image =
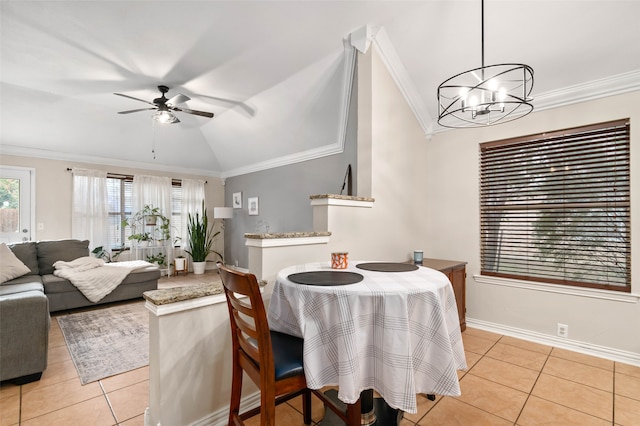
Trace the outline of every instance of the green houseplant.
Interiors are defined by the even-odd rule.
[[[105,249],[104,246],[99,246],[94,248],[91,252],[91,253],[95,255],[96,258],[102,259],[107,263],[116,262],[118,257],[122,252],[123,251],[119,251],[112,255],[111,255],[109,250]]]
[[[160,267],[166,266],[166,257],[164,253],[161,252],[156,254],[151,255],[147,255],[146,259],[148,262],[157,264]]]
[[[150,233],[146,232],[142,233],[133,234],[127,238],[130,240],[135,241],[139,244],[139,245],[144,246],[148,245],[149,241],[151,241],[151,237]]]
[[[201,213],[197,212],[193,216],[189,213],[187,223],[187,230],[188,248],[184,251],[190,255],[194,264],[194,273],[204,273],[204,267],[207,257],[210,253],[214,253],[222,260],[222,255],[218,252],[212,249],[213,243],[220,231],[214,232],[214,224],[209,225],[206,208],[203,200]]]
[[[129,218],[122,221],[122,226],[131,226],[132,235],[127,239],[138,241],[151,241],[155,240],[162,241],[167,241],[171,239],[170,219],[162,214],[159,207],[155,207],[152,205],[145,205],[142,210],[135,213]],[[148,232],[147,230],[153,231]]]

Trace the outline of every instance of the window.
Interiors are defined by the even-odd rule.
[[[128,220],[134,212],[132,212],[132,192],[133,179],[131,176],[113,175],[109,174],[107,178],[107,185],[109,209],[109,240],[112,249],[131,248],[131,241],[127,239],[131,234],[131,227],[122,227],[122,220]],[[173,236],[181,236],[181,211],[182,193],[179,181],[174,181],[172,188],[172,210],[170,218]]]
[[[481,271],[483,275],[630,292],[630,140],[629,119],[506,140],[480,144]]]
[[[127,227],[121,226],[123,220],[127,220],[132,215],[132,180],[125,177],[115,177],[107,176],[107,183],[108,204],[109,226],[109,238],[111,249],[130,247],[130,243],[127,238],[131,235],[131,230]]]

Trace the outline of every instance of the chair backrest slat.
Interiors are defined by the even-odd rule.
[[[259,286],[255,275],[242,273],[228,268],[222,264],[218,264],[219,270],[227,300],[231,324],[233,340],[237,342],[237,349],[253,360],[257,368],[264,366],[270,370],[263,373],[274,375],[270,333],[263,301]]]

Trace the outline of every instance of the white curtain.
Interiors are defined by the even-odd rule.
[[[110,252],[107,184],[107,173],[102,171],[73,168],[72,225],[72,238],[90,241],[90,249],[101,246],[106,250]]]
[[[182,231],[181,240],[181,245],[183,249],[187,247],[188,243],[187,238],[187,224],[188,214],[194,215],[196,212],[200,212],[202,207],[202,202],[204,201],[205,197],[204,181],[189,179],[182,179],[181,185],[182,189],[182,197],[181,226]]]
[[[139,175],[135,175],[133,180],[132,191],[132,205],[134,213],[143,209],[145,205],[149,205],[159,208],[162,215],[169,218],[171,217],[171,203],[172,183],[171,178],[166,177]]]
[[[160,214],[170,219],[172,211],[172,180],[168,177],[141,175],[134,175],[132,190],[132,202],[133,214],[143,209],[147,204],[155,208],[159,208]],[[171,265],[173,260],[173,250],[170,248],[173,244],[170,244],[165,253],[166,257],[167,265]],[[174,239],[174,231],[171,229],[171,243]]]

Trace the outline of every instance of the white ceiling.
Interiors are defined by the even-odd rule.
[[[220,176],[228,176],[317,155],[340,145],[346,82],[344,37],[369,24],[383,53],[426,133],[439,130],[433,119],[437,117],[436,88],[442,81],[457,73],[480,66],[480,0],[368,1],[10,1],[0,1],[0,97],[0,141],[3,154],[16,154]],[[523,62],[535,70],[534,107],[540,109],[608,93],[640,89],[640,1],[486,0],[485,5],[485,63]],[[147,111],[124,115],[116,112],[145,107],[143,103],[113,95],[115,91],[151,101],[159,96],[158,84],[170,86],[169,97],[181,92],[191,98],[186,107],[215,113],[213,120],[177,112],[182,123],[171,125],[155,125]]]

